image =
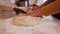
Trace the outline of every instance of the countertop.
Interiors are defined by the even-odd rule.
[[[41,23],[38,24],[34,26],[27,26],[29,27],[25,26],[18,26],[11,24],[12,18],[14,18],[14,17],[6,19],[0,19],[0,34],[60,34],[60,20],[58,20],[50,16],[46,17],[44,17],[42,21],[41,20],[40,18]]]

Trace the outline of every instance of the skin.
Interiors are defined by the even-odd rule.
[[[53,2],[55,0],[51,1],[53,0],[47,0],[45,3],[40,6],[33,6],[33,10],[30,9],[30,7],[28,11],[32,11],[32,13],[30,13],[24,14],[28,16],[30,15],[31,16],[40,16],[44,15],[44,12],[42,11],[41,10],[42,7],[44,7],[49,4]]]
[[[34,11],[33,12],[29,14],[28,12],[26,15],[35,16],[41,16],[45,14],[40,10],[40,9],[45,6],[54,1],[50,0],[47,0],[45,3],[40,6],[33,6],[33,10],[30,9],[30,11]]]

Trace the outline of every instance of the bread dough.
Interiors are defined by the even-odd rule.
[[[14,25],[25,26],[31,26],[39,24],[41,18],[40,17],[36,17],[26,16],[17,16],[13,18],[13,23]]]

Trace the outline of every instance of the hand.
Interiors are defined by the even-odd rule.
[[[42,16],[43,14],[43,13],[40,9],[42,8],[36,7],[35,6],[33,10],[30,9],[29,12],[33,11],[31,12],[33,13],[28,13],[27,15],[33,16],[37,17],[35,16]]]
[[[35,8],[35,5],[33,10],[30,8],[28,8],[28,10],[27,14],[21,14],[19,15],[31,16],[38,17],[43,15],[43,12],[39,9],[42,9],[36,6]]]
[[[43,15],[43,13],[40,9],[40,8],[37,9],[32,11],[35,11],[29,15],[31,16],[38,16],[38,17]]]

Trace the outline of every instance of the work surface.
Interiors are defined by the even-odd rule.
[[[40,19],[41,22],[39,24],[32,26],[19,26],[13,25],[11,21],[13,20],[11,19],[15,17],[13,17],[8,19],[0,19],[0,34],[60,34],[60,20],[55,19],[50,16],[49,17],[43,18],[41,19],[43,20]]]

